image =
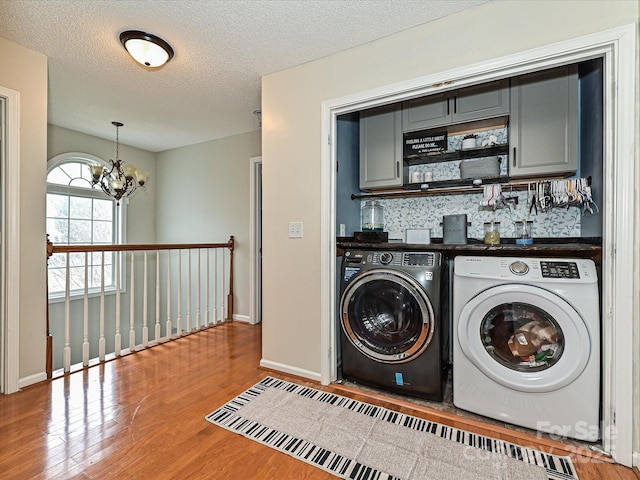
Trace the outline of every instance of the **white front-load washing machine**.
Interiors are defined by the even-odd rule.
[[[459,408],[510,423],[562,436],[595,442],[599,437],[600,397],[600,304],[596,267],[592,260],[578,259],[484,257],[457,256],[455,260],[453,286],[453,404]]]

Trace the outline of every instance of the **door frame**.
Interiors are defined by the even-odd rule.
[[[639,297],[636,271],[640,270],[638,247],[639,208],[635,206],[634,187],[638,179],[638,151],[635,144],[635,96],[637,64],[636,51],[636,24],[629,24],[479,63],[322,102],[321,138],[329,140],[322,143],[321,192],[321,326],[321,382],[326,385],[337,379],[336,331],[335,313],[336,251],[336,145],[337,115],[466,86],[600,57],[604,60],[604,190],[606,194],[601,205],[604,214],[603,237],[602,300],[603,348],[603,448],[619,463],[630,467],[633,462],[633,438],[634,424],[633,407],[634,369],[629,367],[629,359],[634,357],[634,319],[638,314]],[[631,217],[633,235],[629,235],[629,217]]]
[[[2,370],[0,374],[0,393],[9,394],[19,391],[19,340],[20,298],[20,93],[0,86],[0,96],[4,101],[4,118],[0,127],[5,140],[1,157],[0,192],[2,199],[0,253],[0,304],[0,350]]]
[[[262,236],[262,156],[250,157],[250,270],[249,274],[250,282],[250,323],[255,324],[260,323],[262,318],[262,271],[261,260]]]

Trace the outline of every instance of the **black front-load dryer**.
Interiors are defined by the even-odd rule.
[[[341,358],[340,372],[343,379],[409,395],[438,401],[442,401],[448,368],[448,322],[444,317],[441,298],[445,273],[442,255],[436,252],[351,250],[344,253],[341,271],[340,328]]]

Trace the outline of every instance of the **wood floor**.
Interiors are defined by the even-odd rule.
[[[315,480],[335,478],[327,473],[260,444],[215,426],[203,419],[206,415],[267,375],[307,384],[423,417],[480,431],[481,425],[467,425],[458,418],[449,418],[425,407],[416,408],[409,402],[393,402],[381,395],[363,395],[357,391],[334,387],[321,387],[313,382],[262,369],[258,366],[261,355],[261,330],[259,326],[230,323],[48,382],[36,384],[10,396],[0,395],[0,479],[224,479],[281,479]],[[639,480],[637,471],[590,458],[573,456],[581,480]],[[516,435],[517,443],[537,446],[530,438]],[[491,430],[488,434],[509,438],[509,430]],[[550,444],[537,445],[548,452]]]

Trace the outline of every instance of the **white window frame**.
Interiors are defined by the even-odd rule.
[[[94,155],[81,152],[68,152],[53,157],[48,161],[47,170],[47,175],[56,168],[68,163],[91,163],[98,164],[108,167],[108,162]],[[123,198],[115,208],[114,212],[113,227],[115,231],[114,240],[114,244],[121,244],[125,242],[126,234],[125,226],[126,224],[126,207],[128,203],[128,198]],[[93,198],[107,199],[114,200],[99,189],[84,189],[87,193],[83,195],[81,189],[76,190],[72,187],[67,187],[63,185],[51,184],[47,183],[47,194],[52,193],[68,194]],[[114,294],[116,290],[115,283],[115,275],[119,270],[121,277],[121,292],[125,290],[123,270],[122,256],[116,253],[114,255],[113,271],[114,281],[113,285],[105,286],[104,291],[106,295]],[[65,300],[65,292],[57,292],[48,294],[49,303],[57,303]],[[70,299],[78,299],[84,296],[84,290],[74,290],[70,292]],[[101,287],[89,288],[89,297],[99,296],[101,292]],[[116,268],[116,261],[120,258],[120,268]]]

